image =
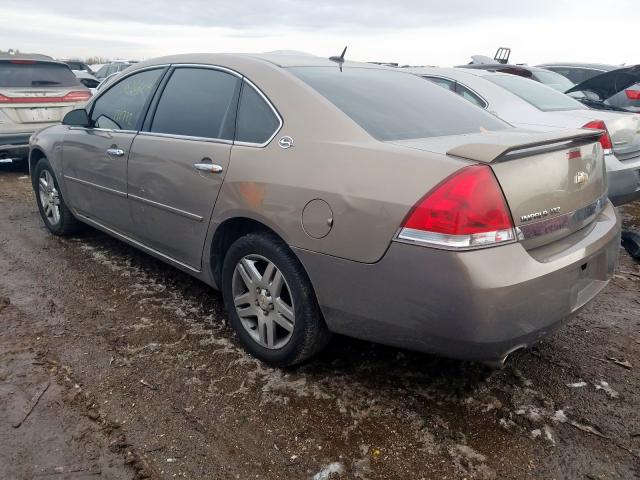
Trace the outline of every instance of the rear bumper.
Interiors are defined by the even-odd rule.
[[[585,305],[606,286],[616,265],[620,244],[620,222],[615,209],[609,203],[593,224],[553,244],[528,251],[519,243],[469,252],[452,252],[393,242],[384,257],[377,264],[363,264],[300,250],[296,251],[309,274],[329,328],[334,332],[380,343],[457,358],[496,362],[515,349],[533,344],[553,331]]]
[[[605,156],[608,179],[609,198],[615,206],[618,206],[640,199],[640,156],[631,160],[621,161],[617,159],[613,154]]]
[[[33,132],[29,132],[27,133],[0,133],[0,163],[9,163],[9,160],[14,161],[23,160],[28,157],[29,149],[29,139]]]

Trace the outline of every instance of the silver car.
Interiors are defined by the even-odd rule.
[[[408,68],[407,70],[430,80],[451,91],[455,92],[478,106],[491,112],[513,125],[530,129],[546,131],[554,129],[575,128],[596,128],[606,131],[600,141],[604,150],[609,184],[609,197],[616,206],[640,199],[640,115],[590,109],[574,99],[540,83],[513,75],[486,71],[456,68]]]
[[[231,323],[248,352],[273,365],[292,365],[309,357],[325,346],[331,332],[447,356],[499,363],[511,352],[538,341],[583,307],[607,285],[617,261],[621,226],[615,209],[606,197],[606,178],[599,130],[574,129],[544,134],[518,129],[415,75],[380,66],[307,56],[195,54],[165,57],[135,65],[109,83],[86,108],[69,112],[62,124],[38,132],[31,140],[30,169],[38,207],[46,227],[56,235],[69,235],[86,223],[157,257],[221,290]]]

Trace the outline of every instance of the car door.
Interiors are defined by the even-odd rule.
[[[127,200],[127,161],[133,140],[136,135],[151,97],[156,88],[165,69],[161,68],[154,68],[129,75],[111,86],[91,105],[90,116],[90,128],[70,127],[64,136],[63,147],[63,173],[67,190],[66,194],[69,204],[83,215],[105,226],[123,233],[128,232],[132,226]]]
[[[195,270],[200,270],[202,251],[212,211],[228,166],[233,139],[241,79],[239,75],[221,68],[198,66],[175,66],[168,74],[151,107],[145,126],[132,145],[128,168],[129,206],[137,239],[149,247]]]

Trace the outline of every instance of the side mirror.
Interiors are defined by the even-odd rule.
[[[76,109],[69,112],[65,115],[62,121],[63,126],[64,125],[82,127],[88,128],[90,125],[90,121],[87,113],[85,109],[81,108],[82,109]]]

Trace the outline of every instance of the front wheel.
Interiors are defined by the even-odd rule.
[[[233,243],[225,256],[222,275],[222,292],[231,323],[244,347],[254,356],[271,365],[283,367],[299,363],[319,352],[328,342],[330,335],[322,317],[314,291],[303,267],[287,246],[276,235],[264,233],[253,233],[242,237]]]
[[[32,179],[37,203],[40,214],[47,228],[52,234],[60,236],[67,236],[77,232],[82,228],[82,224],[74,216],[66,204],[63,197],[51,166],[49,162],[45,157],[38,161],[32,173]]]

